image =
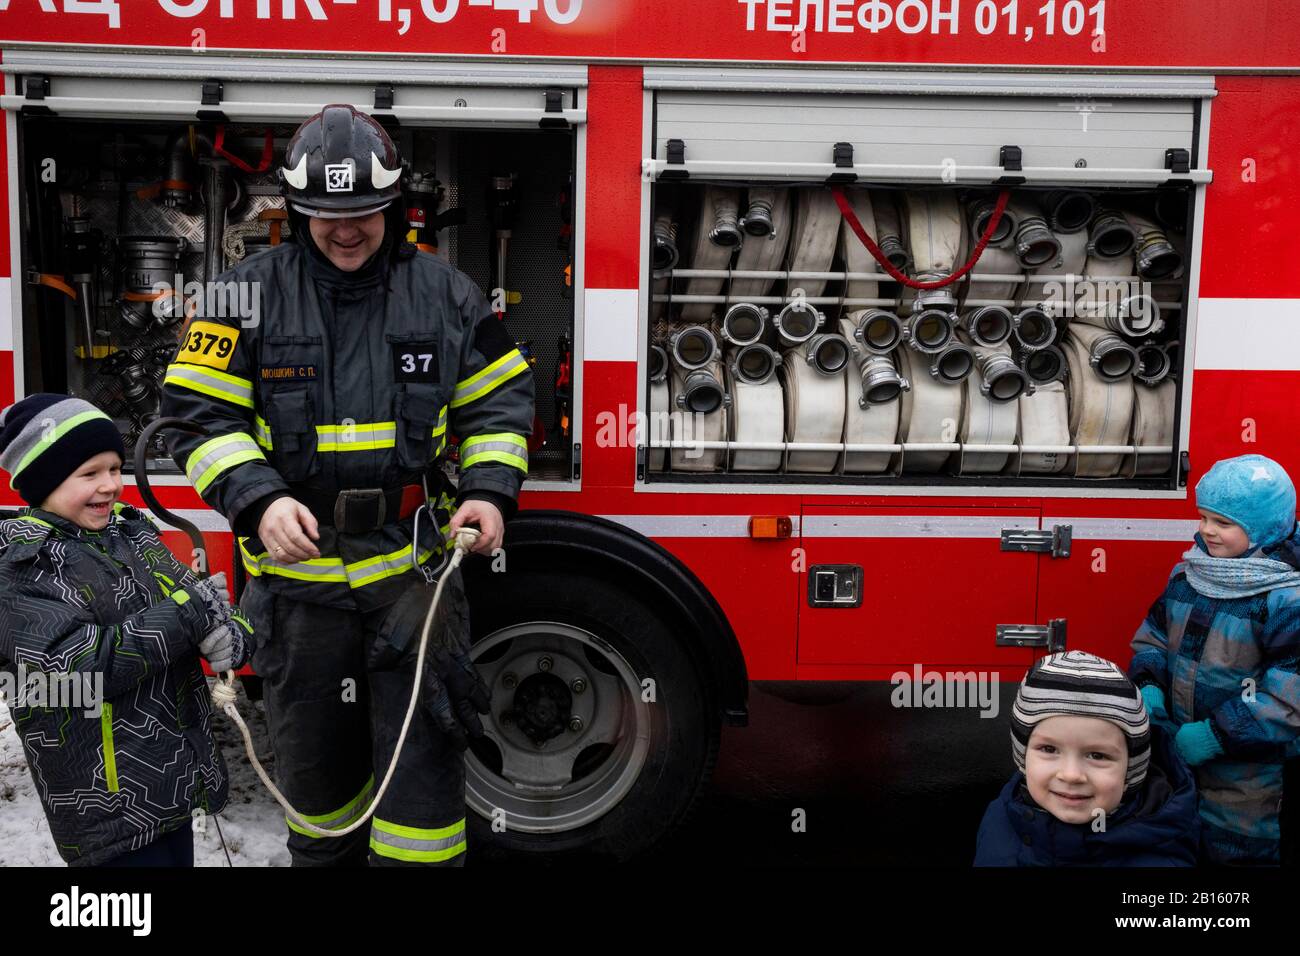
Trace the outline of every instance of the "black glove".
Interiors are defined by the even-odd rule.
[[[458,568],[446,582],[441,601],[432,621],[421,688],[424,707],[457,749],[464,752],[468,744],[467,737],[480,738],[484,732],[478,714],[489,712],[489,694],[470,658],[468,607]],[[388,611],[367,658],[371,671],[412,667],[418,654],[421,631],[435,592],[435,585],[413,584]]]

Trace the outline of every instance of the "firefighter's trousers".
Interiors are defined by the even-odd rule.
[[[391,759],[409,701],[414,671],[413,662],[400,669],[367,671],[368,651],[385,614],[344,610],[297,601],[251,577],[240,602],[254,626],[258,645],[253,660],[254,671],[264,679],[264,697],[274,754],[274,780],[291,805],[318,827],[341,829],[366,812]],[[466,850],[464,759],[428,716],[422,704],[416,709],[395,775],[369,825],[343,838],[318,837],[289,821],[288,847],[294,866],[399,865],[463,865]],[[442,601],[465,601],[458,569],[445,587]]]

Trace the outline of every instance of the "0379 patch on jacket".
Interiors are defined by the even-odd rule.
[[[148,519],[136,509],[119,503],[106,529],[95,533],[41,509],[27,509],[18,517],[0,520],[0,667],[15,676],[16,696],[9,706],[61,857],[71,865],[94,865],[146,845],[165,833],[190,824],[194,810],[217,813],[227,800],[227,770],[212,738],[208,688],[194,647],[207,631],[208,617],[202,599],[186,589],[199,578],[171,554]]]

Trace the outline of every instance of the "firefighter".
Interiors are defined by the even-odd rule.
[[[173,432],[170,450],[201,497],[230,522],[248,581],[241,603],[259,636],[252,666],[262,677],[279,787],[296,809],[317,826],[339,829],[364,814],[394,751],[410,694],[415,645],[447,539],[468,524],[482,530],[473,550],[487,555],[499,546],[527,469],[527,444],[533,413],[533,374],[480,291],[466,274],[403,241],[402,164],[397,149],[378,122],[348,105],[330,105],[300,125],[287,146],[281,180],[294,240],[248,259],[219,278],[190,322],[164,380],[162,413],[195,421],[207,430],[203,437]],[[288,846],[294,865],[456,865],[465,854],[464,749],[467,737],[483,733],[476,712],[486,712],[487,696],[468,659],[468,614],[458,569],[446,583],[422,695],[392,782],[367,828],[342,838],[321,838],[290,822]],[[459,436],[459,479],[453,489],[440,466],[451,433]]]

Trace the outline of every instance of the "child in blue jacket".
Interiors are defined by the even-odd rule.
[[[1199,830],[1193,779],[1162,730],[1151,727],[1139,692],[1116,664],[1081,651],[1068,651],[1042,658],[1031,667],[1018,691],[1011,718],[1013,757],[1019,769],[984,814],[977,838],[975,866],[1189,866],[1195,864]]]
[[[1140,688],[1152,720],[1174,734],[1178,751],[1194,771],[1200,793],[1204,859],[1217,864],[1275,864],[1279,863],[1283,761],[1300,733],[1300,538],[1296,520],[1296,493],[1291,479],[1276,462],[1259,454],[1218,461],[1195,486],[1201,528],[1131,642],[1134,653],[1128,672]]]

